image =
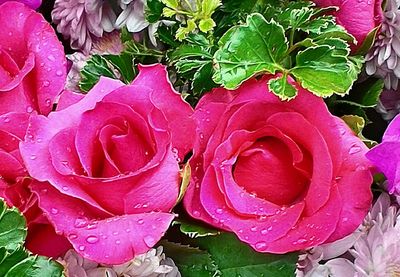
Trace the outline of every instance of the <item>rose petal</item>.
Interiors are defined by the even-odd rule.
[[[136,255],[144,253],[150,248],[154,246],[163,235],[168,228],[174,217],[174,214],[162,213],[149,213],[109,217],[100,211],[94,209],[83,202],[75,198],[63,195],[51,186],[43,183],[32,186],[32,190],[38,195],[41,208],[47,212],[49,220],[56,226],[56,230],[66,235],[76,251],[85,257],[100,263],[115,264],[121,264],[130,260]],[[58,202],[53,200],[58,198]]]
[[[80,101],[86,95],[82,94],[73,92],[68,90],[64,90],[60,96],[57,105],[57,111],[62,110]]]
[[[189,104],[184,101],[179,93],[174,90],[168,78],[166,67],[160,64],[154,65],[139,65],[139,74],[132,83],[134,85],[146,86],[152,89],[151,98],[152,102],[164,113],[171,130],[173,146],[178,150],[178,155],[181,160],[185,155],[185,154],[191,150],[195,131],[192,117],[193,111]]]

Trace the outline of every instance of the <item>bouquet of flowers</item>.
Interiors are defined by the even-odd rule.
[[[0,276],[85,277],[322,276],[398,276],[400,271],[400,127],[400,0],[296,0],[26,0],[14,1],[0,0],[0,211]]]

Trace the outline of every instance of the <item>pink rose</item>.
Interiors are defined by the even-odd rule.
[[[33,9],[36,9],[40,7],[42,1],[40,0],[15,0],[15,1],[26,4],[28,6]],[[10,0],[0,0],[0,5],[6,2],[10,2]]]
[[[194,117],[197,122],[197,135],[191,160],[192,174],[191,182],[184,199],[185,208],[191,216],[223,229],[233,232],[242,240],[261,252],[283,253],[306,248],[336,240],[353,232],[361,223],[371,204],[371,194],[370,187],[372,180],[369,163],[364,156],[367,148],[350,130],[342,120],[330,114],[323,100],[306,91],[292,81],[299,91],[298,97],[290,102],[282,102],[274,95],[268,91],[267,82],[271,77],[267,77],[258,81],[253,79],[245,83],[235,91],[216,89],[203,97],[195,108]]]
[[[323,7],[335,6],[340,9],[335,14],[338,24],[342,26],[352,35],[357,39],[357,48],[361,46],[367,36],[373,29],[381,24],[383,15],[382,8],[382,0],[313,0],[318,6]]]
[[[33,182],[38,182],[30,178],[25,167],[19,151],[19,144],[25,135],[28,124],[29,115],[26,113],[10,113],[0,116],[0,196],[5,199],[9,205],[17,207],[24,215],[26,219],[28,227],[28,236],[26,241],[26,245],[33,253],[51,256],[57,256],[64,253],[71,246],[66,239],[56,234],[54,229],[43,214],[37,204],[37,197],[30,190],[28,186]],[[46,240],[39,239],[44,236]]]
[[[40,115],[31,116],[25,140],[19,147],[30,176],[45,183],[32,184],[31,188],[39,198],[39,205],[58,232],[69,239],[75,250],[85,257],[100,263],[113,264],[121,264],[146,251],[157,243],[175,216],[170,212],[177,200],[180,180],[178,160],[191,150],[194,136],[193,110],[173,89],[168,80],[165,68],[161,65],[141,66],[139,74],[131,85],[125,85],[119,81],[106,78],[101,78],[97,85],[82,99],[75,94],[68,92],[62,94],[59,108],[47,117]]]
[[[23,4],[15,2],[6,2],[0,6],[0,39],[1,43],[0,50],[0,114],[4,114],[8,112],[29,112],[36,111],[42,114],[48,114],[51,110],[55,98],[62,90],[64,86],[66,78],[66,61],[63,48],[50,24],[46,22],[42,15],[29,8]]]

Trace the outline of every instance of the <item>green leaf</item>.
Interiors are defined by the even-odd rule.
[[[167,7],[174,9],[177,9],[179,5],[179,4],[178,0],[161,0],[163,4],[164,3]]]
[[[211,61],[208,63],[204,64],[198,69],[194,75],[192,84],[192,88],[194,92],[194,93],[199,94],[210,91],[213,88],[217,86],[212,79],[212,77],[214,72]]]
[[[26,237],[27,233],[26,223],[25,219],[19,212],[16,208],[7,208],[7,207],[4,201],[1,201],[0,208],[0,247],[3,247],[9,251],[13,251],[18,248],[22,245]]]
[[[63,269],[61,265],[56,262],[47,259],[47,258],[39,256],[31,256],[13,266],[7,273],[4,277],[17,277],[15,276],[22,277],[60,277],[63,273]]]
[[[177,243],[166,241],[165,240],[160,242],[163,247],[164,252],[168,257],[172,258],[174,262],[179,269],[180,273],[184,276],[197,277],[208,277],[217,276],[218,272],[219,272],[217,267],[208,252],[195,248]]]
[[[290,100],[297,96],[297,89],[289,83],[287,79],[287,75],[283,75],[274,79],[270,79],[268,83],[269,89],[275,94],[280,97],[281,100]]]
[[[201,7],[201,14],[202,14],[204,18],[209,17],[213,14],[216,9],[222,4],[220,0],[202,0]]]
[[[202,237],[195,240],[195,245],[199,247],[200,249],[208,251],[224,277],[236,276],[257,277],[262,276],[271,277],[275,276],[277,277],[294,276],[298,254],[294,253],[283,255],[279,255],[260,253],[255,251],[250,247],[244,243],[239,241],[234,234],[223,233],[217,236]]]
[[[172,29],[176,26],[169,26],[161,25],[157,30],[157,35],[160,41],[168,45],[172,47],[170,48],[175,48],[179,46],[180,44],[175,38],[175,30]]]
[[[327,97],[335,93],[344,95],[349,91],[354,81],[356,80],[361,68],[359,59],[355,58],[354,62],[348,59],[333,47],[326,45],[319,45],[321,46],[310,47],[303,51],[300,51],[296,58],[296,66],[290,70],[290,73],[294,75],[297,81],[301,83],[302,87],[306,88],[318,96]]]
[[[179,46],[179,47],[172,51],[168,53],[168,56],[169,60],[173,62],[178,60],[181,59],[198,57],[199,58],[212,60],[212,56],[204,47],[197,45],[187,44],[183,44]]]
[[[370,148],[379,144],[375,141],[365,138],[362,132],[365,126],[365,122],[364,118],[356,115],[346,115],[341,117],[352,130],[366,145]]]
[[[378,26],[376,27],[368,33],[367,37],[364,40],[360,47],[357,49],[356,54],[359,55],[366,55],[373,45],[374,43],[379,30],[380,30],[380,26]]]
[[[19,247],[21,248],[18,248],[12,252],[6,252],[8,251],[3,252],[4,249],[5,251],[5,248],[1,248],[0,252],[2,252],[2,256],[3,256],[2,260],[0,264],[0,276],[4,276],[12,267],[28,257],[28,253],[22,248],[24,247]]]
[[[93,86],[97,83],[101,76],[110,77],[108,78],[118,79],[114,72],[110,68],[105,58],[99,55],[93,55],[92,58],[87,61],[87,63],[81,71],[80,73],[82,78],[79,84],[80,89],[85,92],[89,91]]]
[[[147,0],[146,2],[146,6],[145,10],[146,20],[150,23],[155,23],[160,20],[161,16],[163,12],[164,5],[163,4],[160,0]]]
[[[203,225],[200,223],[195,223],[187,221],[183,219],[178,219],[174,221],[173,221],[172,225],[180,225],[180,231],[191,238],[195,238],[208,236],[212,236],[220,234],[219,230],[211,229],[210,227]]]
[[[133,60],[131,55],[127,53],[122,53],[119,55],[104,55],[103,57],[109,61],[121,74],[122,80],[126,83],[128,84],[133,80],[137,73],[135,72]]]
[[[357,83],[354,85],[350,94],[344,98],[338,100],[335,102],[339,104],[345,102],[352,105],[363,108],[371,108],[376,106],[378,102],[381,93],[384,87],[384,83],[382,79],[369,78],[365,81],[361,83]]]
[[[200,32],[201,31],[205,33],[211,31],[216,25],[213,19],[211,18],[206,18],[208,19],[204,19],[200,20],[199,25]]]
[[[213,78],[216,83],[220,84],[229,89],[235,89],[246,80],[259,73],[267,72],[272,73],[283,68],[278,64],[285,55],[288,48],[288,44],[282,27],[273,20],[269,22],[264,19],[262,15],[258,14],[253,14],[247,17],[245,25],[233,27],[220,39],[220,49],[214,54],[215,72]]]

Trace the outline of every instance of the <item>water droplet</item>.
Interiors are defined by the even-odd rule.
[[[266,229],[269,231],[270,231],[274,228],[271,226]]]
[[[75,234],[71,234],[67,237],[69,237],[69,239],[73,240],[77,238],[78,236]]]
[[[266,235],[268,232],[268,230],[266,229],[262,229],[261,232],[262,235]]]
[[[119,239],[115,241],[115,244],[119,245],[121,242]]]
[[[133,207],[136,209],[141,208],[143,206],[141,204],[137,204]]]
[[[80,245],[78,249],[81,251],[84,251],[86,247],[84,245],[81,245],[81,247]]]
[[[10,36],[14,35],[13,34],[11,31],[7,34]]]
[[[51,54],[47,56],[48,60],[52,61],[53,63],[55,61],[55,57]]]
[[[51,106],[51,100],[50,99],[46,99],[45,101],[45,105],[48,107]]]
[[[356,145],[353,145],[349,150],[349,154],[354,154],[360,152],[362,150],[360,146]]]
[[[257,230],[257,226],[254,226],[249,229],[253,232],[256,232]]]
[[[52,214],[58,214],[58,209],[54,208],[52,208],[51,211]]]
[[[88,236],[86,239],[87,242],[93,244],[97,242],[98,242],[99,238],[96,236],[90,235],[92,236]]]
[[[200,217],[201,213],[199,211],[195,210],[194,212],[193,210],[193,215],[196,217]]]
[[[6,118],[5,116],[4,121],[6,123],[10,122],[10,120],[7,116]]]
[[[68,191],[70,189],[66,186],[64,186],[61,188],[65,191]]]
[[[141,225],[144,223],[144,220],[142,219],[140,219],[136,222]]]
[[[77,217],[79,218],[76,218],[74,225],[77,228],[81,228],[85,227],[88,223],[88,220],[86,218],[82,217]]]
[[[156,241],[152,236],[145,236],[144,239],[145,244],[149,247],[153,247],[155,245]]]
[[[257,242],[255,245],[255,248],[258,250],[263,250],[267,247],[267,243],[263,241],[259,241],[261,242]]]
[[[199,134],[200,139],[204,139],[204,134],[202,133]]]
[[[95,221],[90,222],[87,226],[87,229],[93,229],[97,228],[97,222]]]
[[[111,233],[116,236],[117,235],[120,233],[118,231],[115,231]]]
[[[38,157],[35,155],[31,155],[30,158],[32,160],[34,160]]]
[[[216,210],[217,215],[218,214],[222,214],[223,213],[223,209],[219,208],[217,209]]]
[[[46,80],[44,82],[43,80],[43,85],[44,87],[48,87],[50,84],[50,82]]]
[[[33,112],[33,108],[30,106],[29,105],[26,109],[26,110],[28,113],[32,113]]]
[[[60,70],[57,70],[56,73],[57,76],[62,76],[63,74],[64,73]]]
[[[129,228],[125,230],[128,234],[131,230]]]

